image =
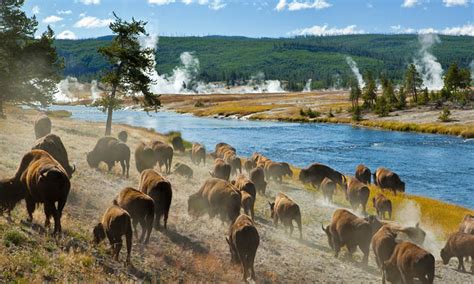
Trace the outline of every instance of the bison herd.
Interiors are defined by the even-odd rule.
[[[382,270],[382,281],[411,283],[415,277],[428,284],[433,282],[435,265],[434,256],[422,247],[426,234],[419,226],[405,227],[392,220],[392,201],[381,192],[371,199],[378,216],[367,215],[367,205],[370,194],[369,185],[373,176],[373,183],[384,189],[405,192],[405,184],[397,174],[385,168],[378,168],[373,174],[365,165],[357,165],[354,176],[345,175],[325,165],[316,163],[299,171],[299,181],[321,190],[325,199],[331,203],[336,190],[341,189],[353,210],[361,210],[362,218],[346,209],[335,209],[330,224],[321,228],[327,236],[329,246],[337,258],[343,246],[347,248],[350,258],[357,248],[363,252],[362,263],[366,265],[372,248],[377,266]],[[196,218],[206,214],[211,217],[217,217],[230,226],[226,239],[230,250],[231,260],[242,267],[243,280],[255,279],[254,262],[261,239],[255,221],[255,207],[257,195],[265,196],[269,180],[281,184],[284,178],[293,176],[293,171],[288,163],[274,161],[257,152],[247,159],[239,157],[235,148],[225,143],[218,143],[212,153],[207,153],[203,145],[195,143],[189,152],[192,163],[196,165],[205,164],[208,155],[215,160],[209,177],[196,192],[188,196],[188,214]],[[172,147],[163,141],[140,142],[135,148],[135,163],[140,176],[137,188],[127,187],[120,191],[103,214],[101,220],[93,229],[93,239],[96,244],[107,238],[112,248],[113,256],[117,261],[125,237],[127,249],[126,263],[130,263],[133,234],[140,243],[148,243],[153,229],[160,230],[162,219],[164,230],[168,228],[168,218],[173,195],[172,184],[163,174],[171,174],[174,151],[186,153],[183,141],[179,136],[171,140]],[[70,180],[77,168],[70,164],[67,152],[59,136],[51,133],[51,121],[46,115],[40,115],[35,122],[36,141],[33,145],[32,150],[24,155],[14,176],[0,181],[0,210],[9,214],[21,200],[25,200],[29,223],[33,221],[33,213],[38,203],[44,204],[45,227],[49,227],[51,216],[54,221],[54,235],[61,233],[61,218],[71,186]],[[131,151],[127,144],[128,134],[123,130],[117,137],[101,137],[85,158],[90,168],[97,168],[101,162],[105,163],[110,171],[118,161],[121,165],[123,177],[129,177]],[[467,215],[462,222],[458,231],[450,236],[440,255],[446,265],[452,257],[458,257],[459,270],[465,270],[464,257],[474,258],[474,216]],[[292,234],[295,222],[299,231],[299,238],[303,239],[302,209],[289,195],[279,192],[273,202],[268,202],[270,215],[276,228],[280,222]],[[190,179],[194,176],[192,168],[183,163],[176,163],[172,172]],[[141,229],[140,238],[137,231],[138,223]],[[474,274],[474,265],[470,269]],[[243,167],[247,175],[242,172]]]

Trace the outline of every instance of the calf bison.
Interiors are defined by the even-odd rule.
[[[463,258],[471,256],[471,259],[474,259],[474,235],[461,232],[455,232],[449,236],[445,246],[441,251],[441,255],[444,265],[448,264],[450,259],[453,257],[458,257],[458,270],[465,272],[466,270],[464,264]],[[474,273],[474,262],[471,265],[471,273]]]
[[[469,234],[474,235],[474,216],[469,214],[468,214],[466,215],[465,215],[459,227],[459,231],[462,232]]]
[[[206,162],[206,151],[204,146],[198,143],[194,143],[192,146],[191,153],[191,159],[194,164],[200,165],[201,161],[202,161],[205,166]]]
[[[384,219],[385,218],[385,214],[387,211],[388,215],[388,219],[392,219],[392,202],[381,193],[372,198],[373,206],[376,209],[377,215],[380,219]]]
[[[142,229],[142,233],[140,239],[140,243],[148,243],[153,227],[155,208],[154,202],[152,198],[146,194],[133,188],[127,187],[122,190],[114,200],[113,204],[118,206],[122,208],[128,212],[131,218],[134,232],[136,238],[138,238],[137,229],[136,227],[139,222]]]
[[[370,169],[364,165],[363,164],[360,164],[356,167],[355,172],[355,177],[361,182],[366,184],[370,184],[372,175]]]
[[[231,223],[240,215],[241,201],[241,194],[230,182],[216,178],[208,178],[197,193],[191,195],[188,199],[188,213],[192,216],[196,216],[198,217],[206,213],[212,218],[218,214],[222,221],[230,221]]]
[[[169,212],[172,200],[172,188],[171,183],[162,176],[156,171],[151,169],[147,169],[141,173],[139,185],[139,190],[152,198],[155,204],[155,229],[159,230],[161,218],[163,217],[164,223],[164,228],[167,229],[167,224]]]
[[[320,187],[323,193],[323,195],[326,201],[328,202],[332,202],[332,200],[334,193],[336,189],[336,185],[332,180],[328,178],[324,178],[321,183]]]
[[[322,164],[315,163],[311,165],[307,168],[302,169],[299,175],[299,180],[304,183],[309,183],[318,188],[319,188],[323,179],[327,177],[340,186],[345,190],[345,184],[344,177],[342,174],[327,166]]]
[[[171,143],[172,145],[174,150],[178,152],[184,153],[185,151],[184,143],[182,138],[180,137],[182,136],[175,136],[171,139]]]
[[[279,219],[283,224],[285,228],[286,233],[286,227],[290,227],[290,236],[292,235],[293,229],[293,219],[297,223],[300,235],[300,239],[302,239],[302,231],[301,214],[299,206],[290,198],[286,194],[279,192],[275,198],[275,202],[271,203],[269,202],[271,213],[271,217],[276,228],[278,224]]]
[[[231,166],[224,161],[223,159],[219,158],[217,158],[214,162],[214,168],[212,172],[210,172],[210,175],[213,177],[222,179],[228,181],[230,177],[231,170]]]
[[[51,133],[52,124],[50,118],[44,114],[39,114],[35,121],[34,126],[36,140],[47,135]]]
[[[108,208],[103,215],[101,221],[94,227],[93,232],[94,242],[98,244],[107,237],[109,241],[112,248],[113,254],[115,261],[118,261],[119,255],[122,245],[122,236],[125,236],[126,239],[127,251],[126,263],[129,265],[132,246],[132,232],[131,217],[126,211],[119,207],[114,205]]]
[[[266,180],[265,182],[265,176],[264,171],[261,167],[257,167],[253,169],[252,169],[249,175],[250,180],[253,182],[256,188],[256,189],[260,194],[265,195],[267,184]]]
[[[135,160],[137,171],[140,173],[147,169],[153,169],[157,163],[158,162],[156,158],[154,150],[143,142],[140,142],[135,150]]]
[[[69,163],[68,154],[59,136],[53,134],[49,134],[37,140],[32,148],[33,150],[38,149],[43,150],[49,153],[52,157],[58,161],[67,173],[70,179],[75,170],[75,166],[71,166]]]
[[[162,166],[164,165],[165,167],[165,172],[169,174],[171,172],[171,168],[173,156],[174,152],[172,147],[168,145],[161,141],[153,141],[151,145],[151,147],[155,153],[155,157],[158,162],[161,171]]]
[[[190,167],[183,163],[182,163],[179,162],[175,164],[173,171],[174,173],[187,178],[188,180],[192,178],[193,176],[193,171]]]
[[[383,189],[391,189],[396,196],[396,191],[405,192],[405,184],[396,173],[393,172],[388,169],[384,168],[378,168],[374,174],[373,175],[374,183],[378,186]]]
[[[93,150],[87,154],[87,162],[91,168],[97,168],[100,162],[103,162],[107,164],[109,173],[111,171],[116,162],[120,162],[122,169],[122,176],[129,177],[130,159],[130,150],[128,146],[114,137],[107,136],[99,139],[95,146]]]
[[[260,240],[258,232],[252,220],[246,215],[240,215],[230,227],[228,235],[226,239],[230,249],[232,262],[241,264],[243,273],[243,281],[246,281],[248,277],[248,273],[250,273],[251,279],[255,281],[254,261]]]
[[[403,242],[396,245],[394,251],[389,260],[386,260],[383,265],[383,272],[386,280],[392,282],[413,283],[414,278],[418,278],[423,283],[433,283],[435,270],[435,259],[433,255],[420,247],[410,242]]]
[[[376,263],[379,268],[382,268],[383,263],[390,258],[393,252],[396,245],[396,239],[397,235],[396,231],[392,230],[390,226],[385,225],[377,231],[373,236],[371,241],[371,245],[375,256]]]
[[[368,200],[370,195],[370,191],[367,185],[361,182],[353,177],[346,177],[347,184],[346,189],[346,198],[349,202],[354,210],[360,205],[362,208],[362,213],[366,215],[366,208]]]
[[[251,219],[254,220],[254,209],[256,198],[256,188],[253,182],[250,180],[245,176],[241,174],[236,179],[232,181],[232,184],[241,192],[242,196],[242,205],[244,209],[246,214],[251,214],[249,215],[253,218]],[[248,196],[242,193],[245,192],[252,198],[248,198]],[[247,207],[249,207],[249,212],[247,211]]]

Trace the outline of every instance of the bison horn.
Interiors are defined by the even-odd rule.
[[[75,164],[73,164],[72,169],[71,175],[72,174],[76,171],[76,167]]]
[[[324,232],[326,232],[326,228],[325,230],[323,223],[321,223],[321,227]]]

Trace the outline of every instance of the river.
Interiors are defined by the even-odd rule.
[[[133,126],[152,128],[161,133],[172,131],[180,131],[184,140],[200,142],[205,145],[209,152],[213,150],[216,143],[225,142],[234,146],[240,156],[248,156],[257,151],[276,161],[285,161],[302,168],[314,162],[326,164],[344,173],[353,175],[355,167],[360,163],[367,165],[372,171],[381,166],[387,167],[398,173],[406,184],[406,192],[412,194],[426,196],[474,209],[474,139],[465,139],[451,136],[388,131],[354,127],[349,125],[333,124],[316,124],[252,121],[229,119],[204,118],[170,112],[147,113],[133,110],[114,111],[113,123],[123,123]],[[51,106],[53,110],[62,109],[70,111],[73,119],[105,122],[106,115],[95,108],[80,106]]]

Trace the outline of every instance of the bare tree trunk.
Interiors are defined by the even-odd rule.
[[[115,84],[112,88],[112,91],[110,96],[111,100],[110,99],[109,104],[107,107],[107,119],[106,123],[105,136],[107,136],[111,135],[112,123],[113,110],[114,106],[114,101],[116,93],[117,86]]]

